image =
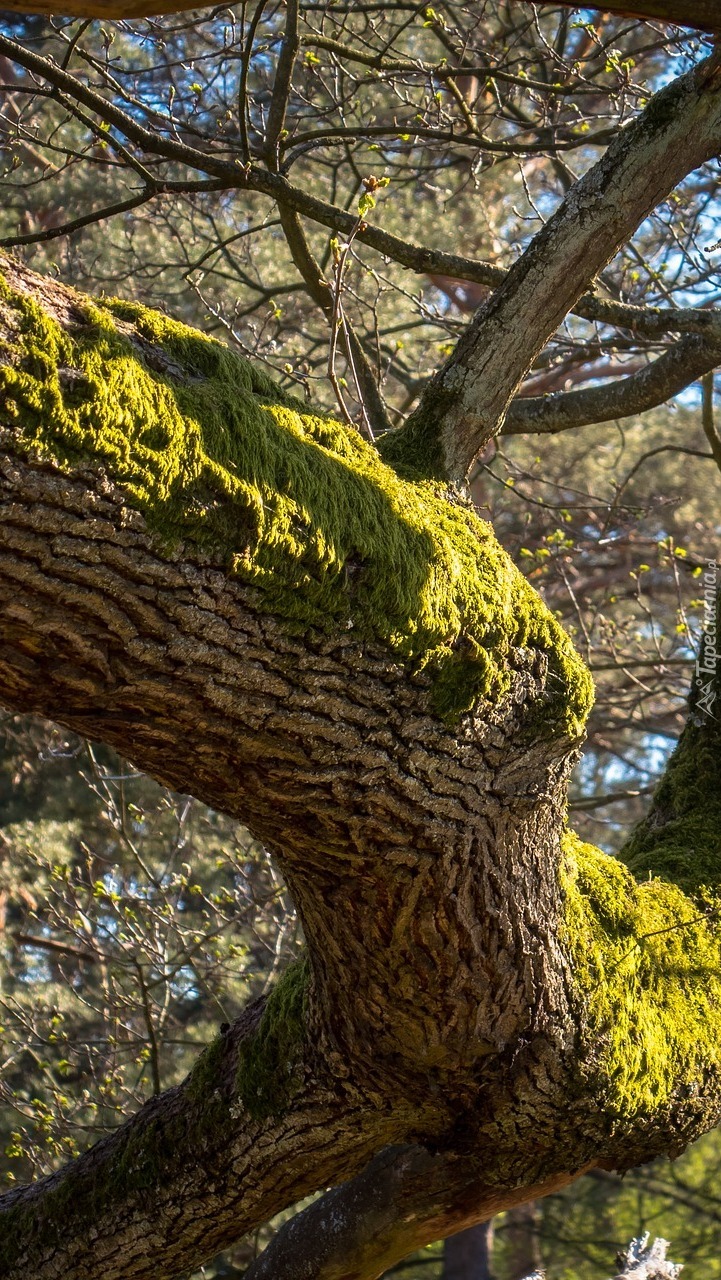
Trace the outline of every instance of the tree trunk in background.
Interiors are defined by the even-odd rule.
[[[508,1263],[507,1280],[521,1280],[535,1272],[543,1270],[539,1236],[540,1212],[537,1201],[530,1201],[509,1210],[505,1216],[504,1226],[507,1243]]]
[[[493,1280],[492,1265],[494,1230],[494,1220],[492,1219],[448,1238],[444,1247],[443,1280]]]

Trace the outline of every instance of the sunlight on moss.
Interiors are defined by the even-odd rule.
[[[67,333],[28,295],[2,284],[0,303],[12,313],[16,335],[0,373],[0,394],[5,418],[13,421],[22,447],[64,468],[99,463],[168,546],[187,541],[222,559],[227,569],[262,591],[264,607],[297,628],[354,628],[361,636],[380,640],[401,658],[432,672],[434,710],[448,721],[471,709],[483,697],[495,700],[510,687],[509,648],[531,647],[548,657],[547,691],[532,710],[538,727],[578,738],[592,701],[591,678],[564,631],[495,540],[491,528],[464,505],[451,503],[440,482],[402,480],[355,431],[309,412],[304,404],[284,395],[265,374],[215,340],[133,303],[79,300],[83,321]]]
[[[721,1065],[721,942],[718,925],[718,904],[705,897],[696,902],[675,885],[651,878],[638,884],[624,864],[568,832],[564,837],[565,917],[562,936],[569,953],[577,996],[584,1009],[578,1023],[583,1026],[585,1071],[600,1099],[618,1117],[646,1113],[666,1103],[677,1089],[702,1083],[706,1074]]]

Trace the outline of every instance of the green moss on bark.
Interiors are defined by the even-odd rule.
[[[715,683],[716,698],[708,712],[699,705],[699,692],[705,678],[695,680],[690,702],[689,719],[654,796],[649,814],[639,825],[622,851],[622,858],[636,875],[653,874],[671,880],[690,891],[706,886],[714,890],[721,882],[721,718],[721,661],[717,661],[715,679],[705,687],[710,691]]]
[[[417,408],[402,427],[385,433],[378,441],[379,451],[386,462],[400,475],[412,480],[441,478],[447,475],[442,439],[437,423],[447,410],[451,397],[437,377],[424,393],[422,405]]]
[[[302,1061],[307,1048],[306,999],[309,976],[308,961],[304,958],[289,966],[268,997],[261,1020],[255,1032],[241,1045],[236,1078],[238,1099],[252,1117],[261,1120],[284,1111],[302,1084]]]
[[[721,1066],[721,934],[717,901],[689,897],[676,885],[650,878],[638,884],[624,864],[568,833],[564,839],[565,912],[562,938],[568,949],[582,1031],[581,1059],[586,1077],[612,1119],[647,1114],[669,1102],[674,1092],[699,1085]]]
[[[489,526],[466,507],[452,503],[440,482],[402,479],[355,431],[309,412],[305,405],[284,395],[269,378],[225,346],[159,314],[129,303],[78,299],[79,323],[63,330],[29,295],[2,285],[0,299],[13,334],[0,369],[0,407],[25,452],[50,458],[62,468],[100,464],[167,545],[187,541],[222,559],[227,569],[262,592],[264,606],[297,630],[347,628],[385,643],[396,655],[435,676],[433,699],[437,714],[451,720],[474,707],[481,698],[498,699],[510,685],[509,649],[530,647],[547,655],[549,674],[541,712],[547,731],[578,737],[592,701],[591,678],[563,630],[497,543]]]
[[[305,1014],[308,977],[307,960],[301,959],[286,970],[269,996],[256,1030],[241,1042],[235,1074],[227,1069],[226,1055],[233,1050],[231,1038],[220,1034],[201,1054],[182,1088],[183,1102],[177,1109],[162,1107],[127,1122],[124,1131],[113,1137],[114,1159],[95,1162],[87,1168],[81,1159],[56,1176],[39,1201],[22,1201],[3,1213],[0,1243],[0,1272],[22,1262],[25,1251],[39,1238],[48,1249],[56,1242],[60,1246],[68,1224],[78,1208],[85,1219],[101,1222],[104,1212],[177,1176],[179,1151],[187,1163],[200,1161],[243,1109],[259,1121],[279,1114],[288,1106],[302,1082],[302,1062],[308,1045]]]

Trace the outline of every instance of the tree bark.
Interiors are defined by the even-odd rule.
[[[507,435],[531,433],[554,434],[588,424],[638,415],[666,402],[696,379],[713,371],[721,361],[721,341],[709,341],[698,335],[691,335],[683,339],[641,370],[608,383],[566,392],[518,398],[511,404],[503,423],[502,434]]]
[[[666,22],[699,30],[715,33],[721,32],[721,21],[716,0],[630,0],[607,0],[602,4],[584,6],[614,15],[625,17]],[[571,0],[559,0],[566,7],[579,7]],[[557,0],[540,0],[541,4],[557,3]],[[524,4],[532,0],[522,0]]]
[[[281,1228],[261,1256],[252,1264],[243,1280],[273,1280],[281,1275],[285,1280],[365,1280],[381,1276],[406,1255],[445,1236],[465,1247],[452,1246],[450,1253],[458,1265],[469,1257],[468,1243],[477,1257],[479,1233],[485,1239],[492,1216],[515,1205],[530,1193],[527,1188],[500,1192],[484,1181],[482,1153],[467,1152],[463,1156],[430,1151],[420,1146],[390,1147],[378,1156],[355,1179],[332,1190]],[[538,1188],[539,1194],[547,1194],[562,1187],[570,1179],[561,1175]]]
[[[113,20],[127,20],[189,11],[199,7],[194,0],[61,0],[59,7],[54,0],[9,0],[5,7],[8,12]],[[721,22],[718,16],[716,0],[635,0],[629,5],[623,0],[607,0],[602,4],[584,6],[613,14],[649,20],[654,19],[713,33],[721,31]],[[576,8],[570,0],[535,0],[541,3],[557,3]],[[531,0],[518,0],[518,3],[529,3]]]
[[[374,1117],[368,1106],[359,1111],[348,1093],[333,1082],[297,1092],[292,1116],[258,1121],[235,1104],[234,1076],[239,1046],[256,1031],[263,1009],[253,1006],[201,1059],[184,1085],[152,1098],[138,1114],[60,1173],[27,1187],[14,1190],[0,1199],[0,1276],[11,1278],[31,1275],[39,1280],[90,1280],[90,1276],[172,1278],[208,1259],[273,1214],[276,1203],[291,1202],[325,1182],[337,1180],[394,1131],[388,1116]],[[312,1170],[306,1156],[311,1148],[314,1153]]]

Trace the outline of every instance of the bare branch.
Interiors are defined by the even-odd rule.
[[[721,437],[716,426],[714,418],[714,380],[712,369],[702,377],[702,424],[704,432],[711,448],[712,454],[717,465],[721,470]]]
[[[281,223],[293,261],[303,280],[310,296],[333,326],[334,320],[334,303],[331,289],[306,237],[299,215],[287,205],[279,203]],[[342,333],[348,361],[353,371],[363,412],[367,417],[371,435],[390,429],[391,423],[369,361],[350,321],[346,317]],[[331,333],[331,343],[336,338],[337,334]],[[359,221],[356,220],[355,232],[359,230]]]
[[[685,176],[717,153],[721,136],[720,57],[716,54],[656,94],[635,121],[620,132],[601,160],[574,185],[559,208],[511,270],[502,286],[480,310],[447,362],[431,382],[416,413],[388,444],[388,455],[423,472],[463,480],[483,443],[500,430],[509,402],[535,358],[594,277],[606,265],[652,209],[662,201]]]
[[[142,125],[139,120],[51,61],[0,34],[0,53],[59,89],[69,100],[80,102],[147,154],[164,158],[217,178],[226,189],[237,189],[264,194],[286,209],[347,236],[353,232],[358,220],[352,213],[291,184],[284,176],[248,163],[242,166],[178,140],[164,136]],[[416,273],[481,284],[492,289],[500,289],[509,275],[504,269],[487,262],[416,244],[368,221],[358,232],[358,241]],[[706,308],[647,308],[603,298],[594,292],[579,296],[568,309],[583,319],[625,328],[651,339],[673,332],[706,333],[720,329],[721,321],[718,311]],[[173,189],[194,189],[189,179],[184,188],[178,180]],[[582,282],[585,287],[594,273],[590,271]],[[630,131],[627,127],[621,138],[628,142]],[[380,426],[379,415],[373,414],[374,426]],[[309,273],[300,271],[308,286]]]
[[[696,335],[689,335],[640,371],[607,384],[568,392],[535,397],[517,398],[508,409],[501,435],[512,435],[529,433],[554,434],[592,423],[609,421],[642,413],[665,402],[721,363],[721,343],[710,343]]]
[[[270,169],[277,170],[279,161],[279,141],[285,122],[287,109],[290,96],[294,64],[300,45],[298,26],[299,11],[298,0],[286,0],[286,26],[277,65],[273,90],[266,129],[266,158]]]
[[[220,190],[218,182],[186,183],[158,183],[133,196],[59,225],[43,228],[37,231],[0,239],[0,248],[12,248],[30,244],[43,243],[62,236],[71,234],[83,228],[132,210],[148,203],[159,196],[177,190],[185,193],[192,189],[203,191]]]

